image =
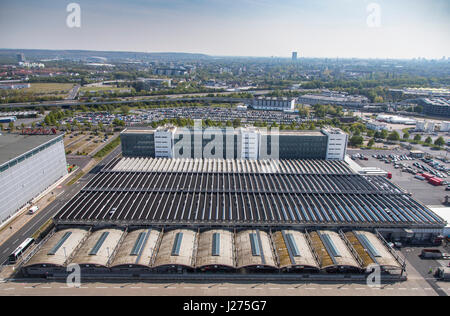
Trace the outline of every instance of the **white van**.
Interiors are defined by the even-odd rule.
[[[30,215],[34,214],[40,209],[36,206],[34,206],[30,208],[28,212]]]

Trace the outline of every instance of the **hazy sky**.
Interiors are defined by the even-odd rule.
[[[438,58],[450,55],[450,0],[204,0],[80,0],[76,1],[54,0],[0,0],[0,48],[69,49],[154,52],[187,52],[217,55],[252,56],[290,56],[292,51],[299,51],[301,56],[313,57],[411,58],[415,57]],[[81,28],[67,28],[66,23],[66,7],[71,1],[81,5]],[[381,9],[381,26],[376,28],[369,27],[367,21],[369,14],[367,8],[370,3],[378,3]]]

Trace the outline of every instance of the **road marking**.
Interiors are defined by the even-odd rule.
[[[141,289],[141,287],[131,287],[131,289]]]
[[[246,290],[246,288],[236,288],[236,290]]]
[[[96,287],[96,289],[107,289],[109,287]]]
[[[280,290],[280,288],[269,288],[269,290]]]
[[[14,241],[13,244],[13,245],[17,243],[19,240],[20,239],[18,239]]]
[[[313,290],[313,291],[317,289],[315,288],[305,288],[305,290]]]
[[[148,289],[158,289],[160,287],[148,287]]]
[[[2,254],[4,254],[10,250],[10,248],[6,249],[5,249]]]

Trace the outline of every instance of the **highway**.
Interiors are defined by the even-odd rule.
[[[78,182],[69,187],[66,187],[62,194],[60,195],[44,209],[39,212],[35,217],[28,222],[18,231],[0,246],[0,262],[5,263],[10,255],[25,239],[30,237],[44,224],[51,218],[53,218],[60,209],[76,194],[89,182],[102,167],[116,157],[121,153],[121,148],[120,146],[112,152],[87,174],[82,177]]]
[[[60,101],[30,102],[22,103],[0,104],[0,108],[21,108],[48,107],[52,106],[63,107],[79,106],[84,105],[86,106],[108,104],[128,104],[140,102],[159,102],[164,101],[168,102],[191,101],[206,101],[229,102],[242,102],[243,98],[228,98],[224,96],[237,92],[217,92],[224,97],[207,97],[210,93],[214,94],[214,92],[210,92],[208,93],[176,94],[144,97],[136,97],[124,98],[119,101],[82,102],[79,102],[70,100]],[[262,95],[271,92],[271,90],[263,90],[259,91],[243,91],[255,95]]]

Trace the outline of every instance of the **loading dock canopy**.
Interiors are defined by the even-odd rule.
[[[273,233],[273,239],[279,261],[280,268],[289,268],[297,266],[312,268],[319,270],[320,267],[315,258],[308,243],[307,238],[303,232],[292,230],[286,230]]]
[[[358,263],[345,243],[338,233],[333,231],[315,231],[310,233],[311,238],[314,251],[316,252],[319,258],[321,269],[335,268],[351,268],[360,269],[362,268]]]
[[[113,262],[112,262],[111,266],[141,266],[150,267],[156,254],[157,243],[161,233],[158,229],[138,229],[128,233],[124,239],[118,250]]]
[[[64,267],[70,263],[102,268],[124,269],[133,268],[163,269],[168,268],[230,269],[251,268],[296,269],[309,268],[319,270],[335,269],[339,268],[364,270],[372,264],[377,264],[386,270],[404,270],[403,260],[393,253],[386,243],[375,234],[367,231],[333,231],[329,230],[315,231],[283,230],[267,231],[252,229],[237,231],[229,229],[206,229],[198,231],[187,229],[175,229],[164,232],[154,228],[139,228],[131,229],[127,232],[120,229],[102,229],[89,234],[89,229],[73,228],[58,231],[42,244],[38,251],[23,267],[33,269],[41,265],[49,267]]]
[[[233,231],[219,229],[217,230],[211,230],[200,233],[197,253],[196,262],[196,267],[219,266],[235,268]]]
[[[273,268],[277,267],[269,236],[266,232],[259,230],[243,230],[245,231],[238,232],[236,238],[237,260],[237,267],[242,268],[258,266],[263,266]]]
[[[66,229],[56,232],[38,251],[26,264],[26,266],[41,265],[50,265],[62,267],[66,265],[67,261],[74,253],[77,247],[81,244],[83,240],[88,234],[88,229],[75,228],[73,229]]]
[[[104,229],[93,232],[77,252],[71,263],[82,265],[91,265],[107,267],[111,258],[113,255],[124,233],[124,230],[112,228],[110,229]]]
[[[443,220],[383,177],[354,175],[344,162],[330,161],[258,161],[206,160],[124,159],[114,160],[89,182],[86,187],[62,208],[55,217],[56,224],[114,225],[117,221],[131,226],[149,225],[203,225],[216,227],[260,224],[274,226],[303,226],[366,227],[370,228],[401,227],[442,228],[446,225]]]
[[[378,237],[372,233],[365,231],[354,231],[353,233],[364,248],[368,255],[375,263],[384,268],[389,269],[401,269],[401,266],[388,249]]]
[[[165,233],[162,239],[160,247],[156,257],[156,259],[154,267],[173,266],[183,266],[193,268],[194,264],[193,260],[194,258],[194,248],[197,234],[194,230],[177,229]]]

